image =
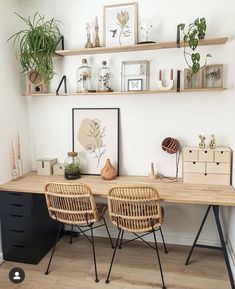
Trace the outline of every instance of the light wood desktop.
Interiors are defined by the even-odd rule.
[[[85,183],[91,187],[92,191],[95,196],[106,197],[110,188],[115,185],[122,184],[149,184],[154,186],[158,190],[161,200],[165,202],[185,204],[219,205],[220,206],[235,206],[235,189],[231,186],[191,184],[182,183],[181,179],[173,183],[166,183],[159,179],[150,180],[147,176],[120,176],[113,180],[109,181],[105,181],[99,176],[89,176],[83,175],[80,179],[73,181],[66,181],[63,176],[58,176],[54,175],[50,176],[40,176],[35,172],[31,172],[26,174],[23,178],[16,181],[11,181],[7,183],[0,185],[0,191],[34,193],[44,193],[44,187],[47,182],[81,182]]]
[[[232,289],[235,289],[233,276],[230,265],[219,215],[219,210],[220,206],[235,206],[235,191],[232,186],[191,184],[182,183],[182,180],[180,179],[173,183],[166,183],[159,179],[150,180],[147,176],[120,176],[111,181],[105,181],[99,176],[82,176],[79,180],[71,181],[65,180],[63,176],[39,176],[34,172],[30,172],[23,177],[23,178],[16,181],[11,181],[0,186],[0,192],[17,192],[43,194],[45,185],[48,182],[83,182],[90,186],[94,195],[98,197],[106,197],[110,188],[115,185],[124,184],[149,184],[153,186],[158,190],[160,197],[163,202],[184,204],[209,205],[192,247],[191,248],[186,264],[187,266],[190,260],[194,247],[216,248],[210,246],[199,244],[197,242],[208,215],[210,210],[213,209],[217,228],[221,243],[221,247],[217,248],[222,250],[227,268]]]

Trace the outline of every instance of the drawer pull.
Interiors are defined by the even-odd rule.
[[[18,204],[10,204],[10,206],[18,207],[22,207],[24,205]]]
[[[193,162],[193,164],[196,164],[196,162]]]
[[[189,150],[189,153],[192,153],[192,150]]]
[[[24,248],[26,246],[22,245],[16,245],[12,244],[13,247],[20,248]]]
[[[215,163],[218,165],[219,165],[219,162]]]
[[[22,193],[14,193],[12,192],[8,194],[10,194],[16,196],[22,196]]]
[[[205,152],[207,155],[207,150]]]
[[[223,151],[221,151],[221,154],[223,154]]]
[[[207,176],[207,173],[203,174],[206,176]]]
[[[17,218],[25,217],[23,215],[12,214],[9,216],[15,217],[19,217]]]
[[[12,232],[23,233],[25,232],[21,230],[11,229]]]

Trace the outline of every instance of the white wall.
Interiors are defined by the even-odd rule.
[[[139,0],[139,19],[152,18],[155,28],[155,41],[172,40],[176,39],[176,25],[181,22],[189,23],[198,16],[206,18],[208,24],[207,37],[229,36],[229,43],[223,46],[200,47],[201,54],[212,53],[211,63],[223,63],[225,67],[225,87],[229,88],[226,92],[206,93],[159,94],[155,95],[99,96],[87,96],[29,97],[29,103],[30,125],[32,145],[32,161],[35,165],[35,160],[39,157],[51,156],[63,161],[67,153],[71,148],[71,108],[76,107],[120,107],[121,114],[120,147],[121,156],[120,161],[121,174],[146,175],[149,169],[149,164],[153,161],[157,166],[159,171],[165,174],[174,175],[174,158],[161,150],[161,141],[167,136],[177,137],[183,145],[198,145],[198,135],[202,133],[208,135],[215,133],[218,145],[226,145],[235,148],[235,138],[233,134],[234,124],[234,78],[235,68],[234,57],[235,45],[234,36],[235,30],[233,21],[235,4],[233,0],[226,0],[222,2],[218,0],[198,0],[197,3],[188,0],[172,1]],[[66,2],[62,0],[51,0],[49,6],[46,0],[39,1],[22,1],[21,11],[26,17],[37,11],[50,17],[55,17],[63,22],[61,28],[65,37],[66,49],[84,47],[86,39],[85,26],[86,22],[94,22],[94,18],[98,14],[100,24],[104,4],[127,2],[118,0],[71,0]],[[166,68],[183,69],[185,65],[182,50],[172,49],[121,54],[95,55],[88,57],[89,63],[97,69],[103,59],[108,60],[115,76],[113,85],[114,89],[120,89],[120,73],[121,61],[135,59],[147,59],[151,61],[151,88],[155,89],[158,68]],[[191,244],[206,208],[202,206],[182,205],[171,204],[166,206],[166,221],[164,227],[166,238],[169,242]],[[52,87],[54,91],[62,75],[66,73],[70,92],[76,90],[76,68],[80,66],[82,57],[55,58],[58,74],[55,78]],[[207,223],[207,228],[201,238],[211,244],[218,244],[218,238],[212,217]],[[231,243],[235,244],[235,232],[234,228],[235,210],[231,209],[226,213],[228,233]]]
[[[29,171],[31,168],[30,153],[30,145],[28,121],[28,112],[27,99],[21,96],[20,80],[19,76],[20,72],[19,66],[15,56],[15,52],[12,47],[12,43],[7,43],[6,41],[11,35],[15,33],[17,26],[19,29],[19,24],[16,20],[16,16],[12,13],[19,10],[19,4],[18,0],[10,0],[8,1],[0,0],[0,25],[1,29],[0,38],[0,59],[1,67],[0,90],[0,133],[1,137],[0,146],[0,184],[11,179],[11,156],[10,145],[12,139],[16,144],[18,131],[20,132],[21,139],[22,155],[25,171]],[[0,244],[0,263],[2,258],[1,247],[1,241]]]

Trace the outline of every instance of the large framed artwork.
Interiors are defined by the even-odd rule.
[[[104,6],[104,13],[103,17],[104,21],[103,34],[103,45],[107,47],[127,45],[133,45],[137,43],[137,3],[129,3],[125,4],[110,5]]]
[[[72,141],[73,151],[79,152],[78,153],[81,165],[80,169],[82,174],[99,175],[107,159],[109,159],[119,175],[119,108],[72,108]]]

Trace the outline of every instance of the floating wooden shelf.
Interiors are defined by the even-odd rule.
[[[174,89],[175,90],[157,90],[137,91],[117,92],[108,92],[106,93],[102,92],[82,93],[70,92],[72,93],[59,93],[58,97],[59,96],[77,96],[82,95],[80,96],[89,95],[103,95],[101,96],[110,95],[127,95],[150,94],[159,94],[164,93],[162,94],[172,93],[176,93],[178,92]],[[202,88],[200,89],[183,89],[178,93],[202,92],[217,92],[227,90],[226,88]],[[36,94],[23,94],[23,96],[56,96],[56,93],[38,93]]]
[[[93,54],[114,53],[119,53],[136,51],[155,50],[162,49],[177,48],[177,46],[176,41],[170,41],[166,42],[159,42],[151,44],[139,44],[128,46],[108,47],[80,49],[64,50],[57,50],[55,53],[62,56],[67,56],[84,55]],[[228,37],[222,37],[220,38],[213,38],[201,40],[199,40],[199,46],[218,45],[224,44],[228,41]],[[184,42],[182,41],[181,40],[180,45],[182,47],[184,46]]]

